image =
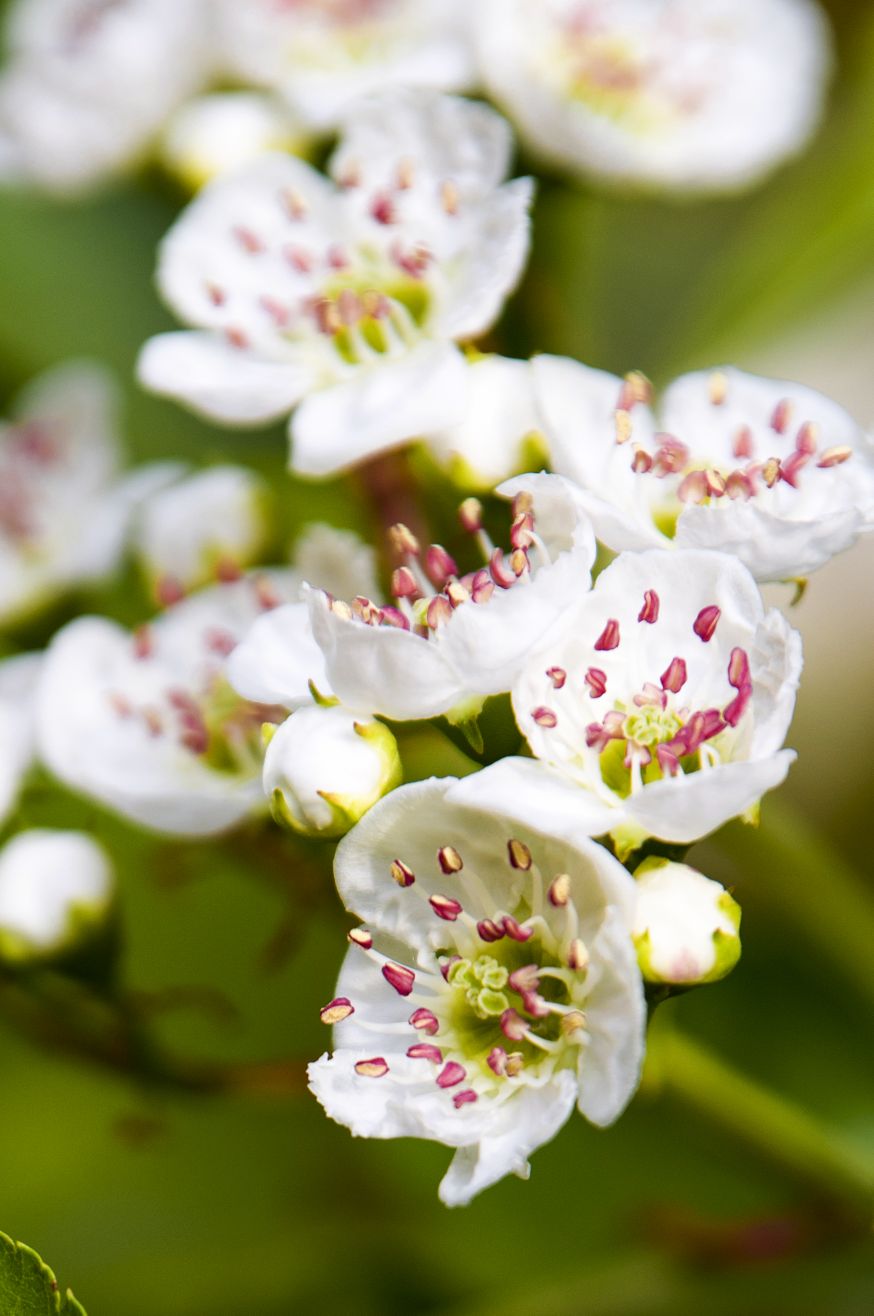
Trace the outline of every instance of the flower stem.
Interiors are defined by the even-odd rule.
[[[792,920],[812,946],[816,947],[870,1004],[874,1004],[874,891],[868,888],[858,873],[830,846],[808,820],[782,801],[768,799],[763,806],[760,825],[756,828],[738,824],[726,832],[726,854],[745,879],[754,879],[757,897],[780,906],[781,913]]]
[[[842,1140],[838,1133],[806,1111],[738,1071],[697,1042],[672,1029],[656,1027],[651,1038],[644,1089],[673,1098],[735,1136],[858,1225],[869,1228],[874,1210],[874,1165]]]

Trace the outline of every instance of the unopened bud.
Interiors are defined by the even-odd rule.
[[[686,865],[652,857],[636,869],[637,899],[633,936],[642,973],[648,981],[688,985],[717,981],[734,967],[741,953],[739,933],[741,909],[722,886]]]

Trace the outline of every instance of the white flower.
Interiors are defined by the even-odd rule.
[[[297,587],[293,575],[257,573],[233,583],[216,585],[190,596],[133,634],[103,617],[80,617],[60,630],[48,648],[38,694],[37,718],[39,751],[47,766],[67,785],[106,804],[129,819],[161,832],[195,835],[219,832],[265,806],[261,789],[262,723],[280,720],[284,711],[245,701],[228,684],[225,671],[229,654],[261,612],[284,601]]]
[[[219,0],[219,39],[226,69],[241,80],[267,86],[283,95],[305,123],[320,131],[333,129],[356,98],[397,84],[446,91],[464,91],[474,80],[466,0],[326,0],[297,0],[291,5],[269,0]]]
[[[426,436],[427,445],[459,486],[471,491],[490,492],[502,481],[513,475],[539,466],[547,457],[541,432],[541,421],[535,403],[532,370],[529,362],[490,355],[469,359],[465,409],[457,423],[447,429]]]
[[[874,528],[874,446],[843,408],[803,385],[760,378],[729,367],[682,376],[668,387],[656,418],[649,407],[649,382],[634,373],[624,380],[564,358],[540,357],[533,364],[537,392],[555,468],[578,482],[598,538],[614,550],[665,546],[719,549],[739,557],[759,581],[804,577],[851,544],[859,532]]]
[[[758,589],[747,571],[735,558],[710,551],[624,553],[601,574],[555,643],[540,647],[513,689],[513,704],[518,722],[539,762],[513,761],[526,776],[525,806],[543,817],[570,812],[595,835],[611,832],[620,853],[632,850],[647,836],[687,844],[753,808],[763,793],[782,782],[795,754],[781,748],[791,719],[801,667],[800,638],[776,609],[766,613]]]
[[[303,835],[333,837],[344,835],[381,797],[401,783],[401,765],[395,738],[383,723],[373,720],[362,721],[339,706],[311,705],[293,713],[269,740],[264,760],[263,785],[275,817]]]
[[[266,547],[270,528],[270,495],[263,479],[242,466],[220,465],[196,472],[156,492],[142,503],[132,540],[161,603],[176,602],[183,594],[214,579],[233,579],[256,561]]]
[[[566,0],[486,0],[475,6],[482,76],[490,93],[506,110],[532,148],[561,167],[615,181],[670,189],[703,191],[733,188],[752,183],[805,145],[819,118],[832,55],[825,14],[810,0]]]
[[[651,857],[635,870],[637,898],[633,935],[643,976],[650,981],[683,985],[712,982],[724,977],[738,961],[741,949],[738,932],[741,915],[739,906],[719,883],[707,878],[687,865]]]
[[[621,1113],[636,1087],[643,1052],[645,1012],[640,978],[629,934],[635,896],[633,879],[605,850],[567,822],[558,828],[527,825],[516,817],[512,788],[504,808],[481,807],[478,795],[492,768],[461,781],[445,777],[399,788],[373,808],[337,848],[336,877],[343,903],[368,926],[354,929],[335,997],[321,1012],[325,1023],[335,1024],[334,1053],[310,1065],[310,1086],[329,1115],[362,1137],[426,1137],[457,1149],[439,1193],[446,1204],[462,1204],[510,1172],[527,1178],[529,1153],[555,1135],[575,1106],[595,1124],[608,1125]]]
[[[138,160],[169,112],[204,82],[212,55],[207,37],[209,0],[17,0],[7,21],[8,63],[0,75],[0,129],[12,169],[21,179],[55,191],[70,191],[86,187]]]
[[[0,770],[0,825],[5,821],[16,802],[21,784],[34,756],[34,694],[43,655],[34,653],[21,655],[0,661]]]
[[[512,145],[506,123],[485,106],[428,93],[399,92],[373,98],[358,107],[330,164],[334,183],[294,157],[268,156],[211,184],[194,200],[162,243],[158,276],[161,292],[174,311],[195,329],[157,336],[146,344],[138,365],[141,381],[154,391],[180,399],[210,418],[230,424],[263,423],[296,411],[290,426],[293,470],[321,476],[346,468],[392,445],[450,425],[463,410],[467,371],[454,340],[475,338],[490,326],[519,275],[527,253],[530,181],[522,179],[502,185]]]
[[[514,500],[510,552],[495,549],[482,529],[475,499],[462,504],[461,514],[487,565],[465,574],[439,544],[423,550],[404,527],[394,527],[395,546],[406,564],[393,573],[394,604],[383,608],[362,597],[348,605],[319,592],[308,591],[313,634],[323,653],[331,690],[345,704],[356,711],[375,712],[396,720],[428,718],[445,712],[462,721],[476,712],[486,696],[509,690],[532,649],[563,628],[571,602],[588,589],[595,548],[588,519],[582,511],[573,486],[559,476],[532,473],[507,482],[497,491]]]
[[[170,464],[147,466],[122,479],[117,428],[117,397],[113,383],[101,366],[73,361],[42,374],[20,396],[14,419],[0,426],[0,623],[9,624],[40,610],[73,587],[108,575],[119,559],[133,509],[142,498],[177,472]]]
[[[187,102],[174,113],[165,127],[159,148],[162,164],[194,193],[213,179],[249,163],[266,152],[286,150],[295,154],[303,153],[309,143],[308,135],[288,111],[269,96],[256,92],[233,91],[205,95]]]
[[[111,865],[103,849],[89,836],[81,832],[34,829],[16,835],[0,851],[0,957],[9,961],[27,961],[71,950],[105,923],[114,897],[115,881]]]

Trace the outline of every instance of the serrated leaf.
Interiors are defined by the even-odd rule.
[[[53,1272],[32,1249],[0,1232],[0,1311],[3,1316],[88,1316],[69,1290],[62,1293]]]

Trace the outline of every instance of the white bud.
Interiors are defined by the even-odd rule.
[[[111,864],[103,849],[84,832],[35,829],[21,833],[9,841],[0,853],[0,955],[4,960],[22,962],[70,951],[105,923],[113,900],[115,883]]]
[[[298,710],[271,737],[265,755],[263,782],[277,820],[306,835],[332,837],[343,835],[383,796],[401,782],[401,768],[395,737],[380,721],[361,721],[341,706],[314,705]]]
[[[741,947],[738,933],[741,909],[722,886],[686,865],[652,857],[636,869],[637,899],[633,936],[642,973],[648,981],[689,985],[714,981],[726,975],[739,959]]]
[[[248,163],[267,151],[286,151],[299,154],[308,144],[304,130],[296,125],[288,111],[268,96],[253,92],[228,92],[202,96],[191,101],[175,112],[166,128],[160,149],[162,163],[188,189],[195,192],[214,178]]]

